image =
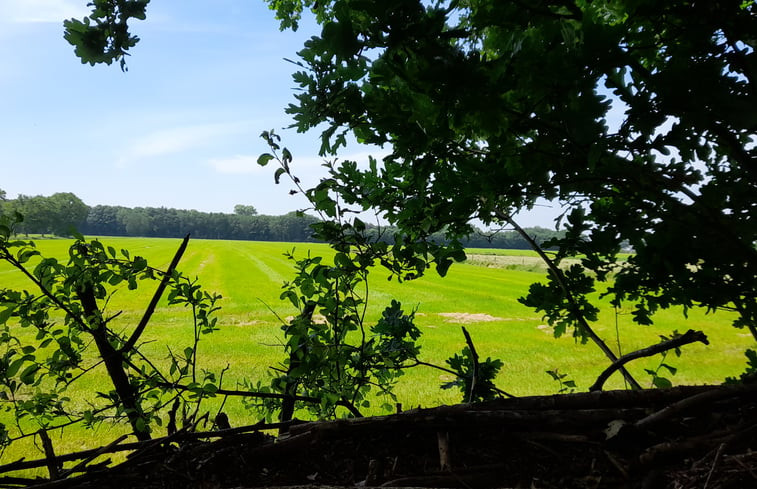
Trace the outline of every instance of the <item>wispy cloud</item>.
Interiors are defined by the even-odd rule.
[[[258,155],[236,155],[228,158],[213,158],[208,161],[209,165],[218,173],[233,174],[271,173],[279,166],[275,161],[271,161],[265,168],[257,164]],[[323,159],[318,157],[296,157],[292,164],[294,172],[299,176],[303,176],[303,173],[311,174],[323,163]]]
[[[220,127],[211,125],[209,126],[196,126],[180,127],[162,130],[151,133],[137,140],[132,147],[131,152],[131,156],[136,157],[150,157],[178,153],[202,146],[212,140],[220,134]]]
[[[259,173],[266,170],[264,168],[257,164],[257,157],[242,155],[238,155],[228,158],[216,158],[209,160],[209,163],[212,168],[219,173],[228,174],[244,174]]]
[[[86,2],[78,0],[0,0],[0,18],[7,22],[22,23],[59,23],[66,19],[73,17],[80,18],[87,15],[91,12],[86,6]]]
[[[246,122],[234,122],[230,123],[221,123],[181,126],[155,130],[130,142],[128,150],[124,152],[118,163],[122,166],[137,160],[182,153],[202,148],[209,147],[250,131],[250,124]]]

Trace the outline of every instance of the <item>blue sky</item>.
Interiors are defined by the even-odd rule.
[[[263,130],[277,128],[297,158],[301,172],[314,175],[318,170],[315,136],[280,130],[290,122],[283,108],[292,101],[292,65],[282,58],[294,58],[305,39],[315,32],[305,26],[297,33],[280,32],[272,13],[261,0],[154,0],[148,7],[148,21],[133,21],[133,31],[142,39],[127,60],[129,71],[123,74],[116,65],[83,66],[63,37],[62,19],[87,14],[86,0],[0,0],[0,157],[0,186],[10,197],[72,191],[90,205],[161,206],[231,213],[235,204],[253,204],[261,213],[280,214],[304,206],[303,202],[289,196],[285,187],[273,185],[272,168],[260,168],[255,164],[256,156],[267,149],[258,134]]]
[[[258,134],[265,129],[277,129],[294,155],[296,172],[307,184],[323,173],[317,153],[317,133],[302,135],[283,128],[291,123],[283,109],[293,100],[292,64],[283,59],[294,59],[303,42],[317,30],[305,21],[297,33],[279,31],[277,22],[263,0],[153,0],[148,6],[147,21],[132,21],[132,31],[142,39],[127,60],[128,72],[121,72],[117,65],[84,66],[73,54],[73,48],[63,39],[62,19],[87,15],[86,0],[0,0],[0,186],[12,199],[18,195],[49,195],[56,192],[73,192],[89,205],[160,206],[216,212],[232,212],[235,204],[254,205],[261,214],[280,214],[307,206],[301,198],[289,196],[287,185],[273,185],[273,168],[259,168],[254,160],[267,149]],[[551,210],[543,209],[522,220],[522,225],[550,225]],[[341,157],[361,159],[358,151]]]

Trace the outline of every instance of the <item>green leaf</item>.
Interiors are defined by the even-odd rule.
[[[277,185],[280,183],[280,177],[287,172],[286,171],[284,168],[279,168],[275,171],[274,176],[274,180]]]
[[[35,377],[40,368],[40,366],[36,364],[32,364],[25,368],[19,377],[22,383],[29,385],[33,384],[35,381]]]
[[[670,365],[663,363],[660,366],[660,368],[664,368],[668,370],[671,374],[671,375],[675,375],[677,372],[677,368],[674,367]]]
[[[449,269],[453,262],[453,261],[447,258],[444,258],[437,261],[436,266],[437,273],[442,277],[445,277]]]
[[[671,388],[672,386],[672,382],[666,378],[657,376],[653,378],[653,385],[658,388],[661,389]]]
[[[135,272],[139,272],[145,269],[148,265],[147,260],[140,256],[136,256],[133,261],[132,267]]]
[[[108,279],[108,283],[112,286],[115,286],[122,282],[123,278],[119,275],[118,274],[114,274]]]
[[[36,250],[23,250],[18,253],[17,258],[18,262],[22,264],[28,262],[32,257],[41,255],[40,254],[40,252]]]
[[[9,307],[2,310],[0,310],[0,324],[5,324],[15,311],[15,307]]]
[[[11,363],[5,373],[6,377],[14,377],[18,372],[23,364],[26,363],[26,359],[22,357],[23,358],[18,358]]]
[[[283,163],[286,168],[290,162],[291,163],[292,159],[292,155],[290,151],[286,148],[285,147],[282,151],[282,163]]]
[[[274,159],[274,156],[270,154],[266,153],[264,153],[259,156],[257,160],[257,164],[261,166],[266,166],[270,161]]]
[[[346,254],[342,253],[337,253],[334,257],[334,262],[336,266],[347,269],[351,269],[355,267],[351,259]]]

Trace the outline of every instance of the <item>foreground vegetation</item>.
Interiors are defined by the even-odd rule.
[[[585,388],[608,361],[620,365],[619,355],[693,327],[710,335],[706,346],[686,346],[683,359],[672,359],[674,350],[637,362],[621,374],[632,385],[715,382],[741,371],[741,351],[757,338],[757,315],[753,161],[756,154],[753,120],[733,109],[753,102],[756,2],[737,0],[716,5],[698,2],[546,2],[537,9],[503,2],[396,2],[378,9],[373,2],[269,0],[283,28],[296,29],[303,10],[312,10],[323,32],[309,39],[299,54],[296,103],[287,107],[299,132],[318,130],[327,174],[312,188],[302,188],[294,158],[272,131],[261,134],[270,149],[257,162],[275,166],[274,181],[289,180],[292,192],[304,194],[320,219],[311,226],[316,238],[332,245],[322,259],[279,262],[281,250],[259,250],[198,242],[182,265],[188,277],[173,272],[179,253],[163,273],[147,266],[143,258],[78,240],[69,250],[70,262],[46,259],[30,273],[37,252],[27,244],[9,243],[2,256],[39,287],[35,295],[3,290],[4,380],[13,409],[36,420],[43,429],[68,414],[72,405],[92,425],[105,427],[110,415],[127,419],[136,438],[148,440],[177,416],[203,420],[196,399],[220,394],[230,384],[272,395],[282,422],[291,419],[295,402],[314,403],[324,417],[343,409],[354,415],[376,412],[368,388],[386,392],[397,378],[399,400],[427,405],[459,399],[459,393],[436,391],[436,384],[456,374],[466,400],[490,399],[496,391],[485,384],[495,381],[512,396],[546,391],[543,372],[550,372],[552,392]],[[65,36],[85,63],[121,62],[137,41],[126,24],[130,18],[144,19],[149,0],[96,2],[88,19],[65,21]],[[515,229],[549,267],[549,279],[543,284],[524,259],[500,269],[502,258],[453,267],[451,278],[419,277],[431,268],[444,277],[461,258],[475,219],[488,225]],[[565,235],[549,243],[558,251],[550,258],[513,218],[546,198],[562,207]],[[349,137],[392,150],[366,167],[339,157]],[[153,279],[170,288],[163,301],[190,312],[187,319],[160,305],[152,317],[149,285],[132,294],[125,292]],[[377,239],[355,214],[371,208],[397,229],[389,243]],[[210,320],[217,298],[195,289],[194,274],[206,276],[204,285],[229,297],[224,315]],[[171,252],[152,242],[134,243],[155,265],[168,263]],[[364,280],[376,261],[408,285]],[[408,370],[412,365],[439,366],[464,343],[445,370]],[[284,262],[297,269],[279,302],[277,284],[289,278]],[[235,424],[246,418],[231,401],[224,408]],[[592,341],[604,356],[573,343],[568,332],[581,341]],[[7,327],[17,317],[27,331]],[[632,258],[621,257],[626,245],[635,249]],[[110,402],[102,411],[95,408],[94,399]],[[701,309],[727,312],[703,317]],[[606,387],[623,385],[618,375]]]
[[[508,264],[505,268],[464,263],[453,266],[445,279],[432,274],[404,284],[385,280],[387,274],[378,268],[371,278],[367,317],[369,323],[375,322],[391,298],[401,301],[406,310],[417,308],[415,323],[423,333],[419,340],[422,361],[444,366],[445,360],[465,345],[461,325],[471,333],[480,357],[497,357],[505,363],[497,379],[498,387],[516,396],[554,393],[564,387],[546,373],[547,369],[568,375],[562,381],[574,380],[577,390],[586,390],[608,362],[592,345],[583,345],[566,336],[556,339],[537,313],[517,302],[531,283],[543,277],[544,270],[532,271],[532,264]],[[283,255],[294,250],[295,256],[317,255],[334,256],[328,245],[204,240],[191,241],[178,269],[190,277],[198,276],[205,289],[221,294],[218,331],[202,339],[198,347],[198,367],[217,372],[225,370],[222,388],[233,389],[269,376],[270,368],[284,361],[282,323],[290,321],[297,311],[280,297],[283,283],[293,277],[293,262]],[[686,321],[678,310],[659,312],[655,325],[645,327],[634,324],[626,310],[616,311],[606,303],[596,329],[619,355],[657,342],[660,334],[669,335],[673,330],[700,329],[710,337],[710,346],[696,344],[685,346],[681,358],[665,358],[665,363],[679,369],[674,377],[665,368],[661,373],[677,384],[717,383],[744,370],[743,350],[749,345],[751,336],[732,329],[730,313],[707,314],[694,310]],[[178,309],[168,308],[164,298],[140,341],[144,355],[169,362],[169,349],[192,341],[192,324]],[[461,401],[457,391],[439,389],[441,383],[453,380],[450,374],[426,367],[416,367],[401,378],[395,392],[403,406],[430,406]],[[124,285],[107,304],[109,315],[124,311],[112,322],[111,329],[129,333],[140,317],[153,292],[148,286],[129,293]],[[171,239],[102,238],[103,243],[145,257],[153,266],[166,268],[179,242]],[[71,449],[98,442],[112,430],[106,423],[97,436],[78,429],[68,432],[65,444]],[[651,387],[649,372],[659,369],[661,356],[639,360],[629,367],[634,376]],[[234,426],[254,422],[256,415],[245,410],[235,398],[223,405]],[[104,373],[85,375],[70,397],[77,399],[77,392],[98,392],[107,380]],[[71,240],[42,240],[37,243],[42,253],[64,259]],[[0,279],[6,288],[28,288],[24,277],[4,264],[0,269]],[[622,377],[616,374],[606,388],[624,388]],[[203,408],[214,410],[222,400],[220,396]],[[88,400],[83,394],[78,401],[83,409]],[[380,414],[377,402],[368,414]]]

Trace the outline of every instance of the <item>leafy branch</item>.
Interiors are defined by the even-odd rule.
[[[67,264],[42,256],[32,242],[12,240],[13,226],[20,218],[5,216],[0,223],[0,259],[10,264],[32,283],[37,292],[0,289],[0,357],[0,395],[11,403],[16,419],[30,417],[44,429],[64,428],[82,420],[88,427],[105,418],[105,413],[114,409],[116,418],[127,417],[135,436],[142,440],[150,439],[151,423],[161,424],[161,410],[177,396],[171,395],[165,401],[161,382],[175,384],[188,375],[195,381],[198,336],[217,330],[215,314],[220,296],[209,294],[175,270],[187,245],[188,237],[182,242],[167,271],[160,271],[150,267],[145,259],[104,245],[97,240],[88,241],[79,235],[69,249]],[[172,355],[172,371],[167,374],[161,373],[156,364],[140,351],[137,344],[149,321],[158,301],[167,289],[169,304],[190,304],[194,331],[192,347],[185,366],[176,368],[179,362]],[[141,280],[155,280],[161,277],[160,282],[144,314],[128,339],[113,331],[109,324],[121,314],[105,314],[115,289],[124,283],[129,290],[136,290]],[[103,366],[111,382],[112,391],[99,392],[92,398],[106,401],[106,406],[92,408],[79,415],[68,407],[71,400],[63,394],[85,374]],[[214,395],[214,374],[207,372],[200,391],[183,402],[195,404],[195,412],[203,398]],[[83,364],[90,348],[94,348],[96,361],[88,367]],[[7,443],[17,438],[8,436],[6,427],[2,425],[3,441]],[[23,332],[26,327],[36,331],[36,337]],[[62,416],[69,418],[64,424],[54,422]]]

